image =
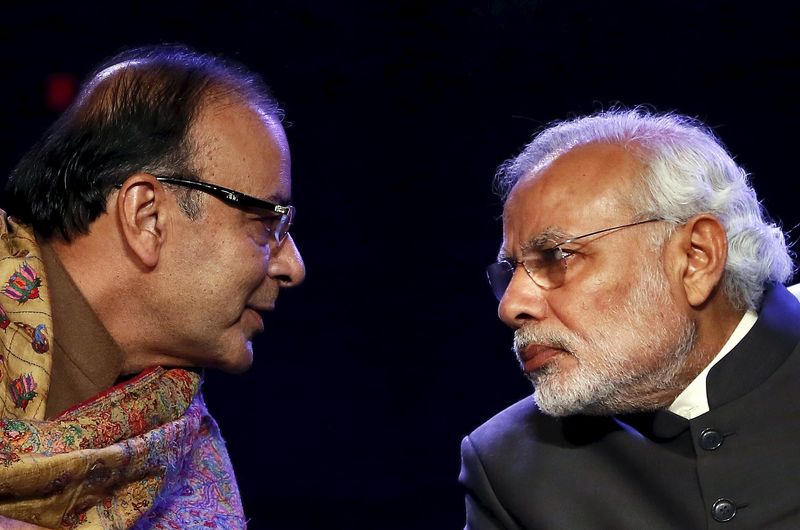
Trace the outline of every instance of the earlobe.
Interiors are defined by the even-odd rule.
[[[146,268],[154,268],[158,263],[165,235],[165,196],[162,186],[151,174],[138,173],[128,178],[121,186],[116,200],[117,218],[125,241],[129,249]]]
[[[682,277],[683,285],[688,303],[694,307],[698,307],[711,298],[715,290],[722,280],[727,259],[728,244],[725,229],[717,218],[711,215],[703,214],[689,220],[683,229],[686,236],[682,239],[682,254],[685,264]]]

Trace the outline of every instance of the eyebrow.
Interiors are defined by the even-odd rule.
[[[525,242],[520,246],[520,250],[524,254],[531,251],[540,250],[557,246],[559,241],[565,241],[574,236],[558,226],[549,226],[542,231]]]
[[[532,237],[520,245],[520,252],[523,255],[532,251],[537,251],[558,246],[558,241],[564,241],[574,236],[557,226],[549,226],[538,234]],[[498,260],[507,259],[514,254],[501,247],[497,257]]]

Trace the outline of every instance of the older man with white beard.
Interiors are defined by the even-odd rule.
[[[613,529],[740,528],[800,528],[800,392],[800,304],[783,286],[794,271],[783,232],[768,220],[745,174],[707,127],[685,116],[653,114],[638,110],[607,112],[556,124],[537,135],[521,154],[502,166],[498,179],[504,196],[503,241],[498,260],[487,268],[490,284],[500,303],[498,316],[515,331],[514,349],[524,374],[534,383],[534,395],[500,413],[463,440],[461,482],[466,489],[467,529]]]

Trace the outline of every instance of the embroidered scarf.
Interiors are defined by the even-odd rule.
[[[46,278],[32,231],[2,216],[0,222],[0,291],[0,415],[0,514],[50,528],[75,529],[237,529],[246,527],[239,495],[230,461],[217,426],[203,403],[198,375],[187,370],[153,368],[70,409],[50,421],[44,419],[51,364],[49,349],[52,328]]]

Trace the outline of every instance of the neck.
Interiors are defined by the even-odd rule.
[[[712,361],[717,355],[731,336],[745,314],[744,310],[735,309],[725,297],[719,296],[717,300],[711,301],[692,315],[697,327],[697,338],[692,352],[688,359],[682,375],[681,387],[672,399],[685,389]]]
[[[122,374],[133,374],[152,366],[181,366],[187,364],[165,352],[153,349],[154,329],[158,329],[157,323],[151,321],[154,313],[149,306],[152,298],[148,294],[148,284],[134,260],[128,259],[127,252],[121,240],[114,236],[114,231],[107,229],[108,216],[101,216],[92,226],[89,234],[79,236],[71,241],[55,238],[48,242],[63,266],[103,326],[123,353]]]

